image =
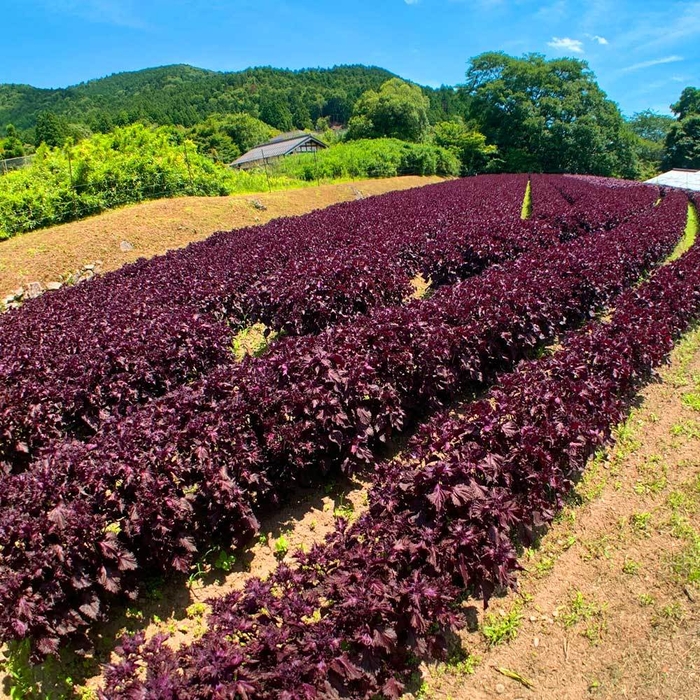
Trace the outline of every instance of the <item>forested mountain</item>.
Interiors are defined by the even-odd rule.
[[[265,67],[253,68],[238,72],[216,72],[183,65],[175,65],[116,74],[63,89],[40,89],[22,85],[0,85],[0,130],[10,124],[25,132],[34,127],[40,114],[50,112],[63,117],[69,122],[85,124],[93,131],[107,132],[115,126],[142,121],[163,125],[193,126],[215,113],[245,112],[280,130],[311,128],[320,117],[327,117],[331,123],[346,124],[359,97],[368,90],[376,90],[394,75],[384,69],[359,65],[294,71]],[[423,88],[435,112],[444,113],[456,97],[453,88],[434,90]]]

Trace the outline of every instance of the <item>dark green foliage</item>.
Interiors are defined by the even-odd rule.
[[[674,124],[666,139],[666,151],[663,164],[668,168],[677,168],[700,169],[700,113],[690,115]]]
[[[683,91],[677,103],[671,105],[672,111],[677,115],[680,120],[684,119],[688,116],[695,114],[700,114],[700,89],[692,87],[686,87]]]
[[[669,115],[658,114],[649,109],[635,114],[628,121],[628,125],[633,133],[643,139],[656,143],[662,143],[674,123],[674,119]]]
[[[342,178],[392,177],[399,175],[458,175],[460,170],[460,164],[456,156],[446,149],[430,144],[414,144],[396,139],[383,138],[353,141],[342,143],[314,154],[304,154],[287,158],[279,162],[274,169],[277,173],[308,181]]]
[[[650,110],[634,114],[627,122],[627,126],[635,138],[635,151],[639,160],[641,173],[644,178],[652,177],[660,171],[665,150],[665,140],[668,133],[674,125],[674,120],[671,116],[658,114]]]
[[[386,137],[418,142],[423,141],[427,136],[429,127],[428,114],[430,103],[420,87],[405,82],[397,78],[393,78],[384,83],[378,91],[371,90],[363,94],[356,104],[349,124],[348,139],[378,138]]]
[[[596,82],[595,77],[584,61],[568,58],[547,60],[541,54],[530,54],[518,59],[499,52],[483,53],[471,60],[464,89],[471,100],[470,112],[489,142],[497,146],[500,158],[493,161],[493,169],[508,171],[531,171],[584,173],[633,177],[638,173],[632,140],[617,106],[607,98]]]
[[[671,109],[677,114],[678,120],[671,128],[666,136],[665,145],[666,150],[663,163],[665,168],[684,168],[695,169],[700,168],[700,89],[688,87],[683,90],[678,102],[672,105]]]
[[[230,163],[243,153],[257,145],[268,140],[276,134],[276,130],[264,122],[244,113],[238,113],[227,115],[215,114],[191,129],[187,135],[197,144],[199,152],[218,162]]]
[[[461,174],[470,175],[484,170],[489,161],[495,154],[497,149],[493,146],[487,145],[485,136],[472,126],[465,124],[459,117],[451,121],[445,121],[435,124],[433,131],[435,143],[453,153],[459,160],[461,164]]]
[[[22,85],[0,85],[0,127],[12,122],[22,130],[34,128],[40,113],[50,112],[71,122],[85,122],[94,132],[106,132],[115,127],[141,121],[164,125],[193,126],[212,114],[246,112],[282,130],[290,128],[308,128],[320,117],[329,116],[332,122],[346,124],[355,103],[364,92],[377,89],[394,75],[380,68],[360,66],[340,66],[328,69],[312,69],[293,71],[266,67],[226,73],[204,70],[185,65],[176,65],[118,74],[59,90],[44,90]]]

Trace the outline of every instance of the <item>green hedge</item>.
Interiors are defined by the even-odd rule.
[[[272,170],[276,173],[307,181],[347,178],[368,178],[391,177],[402,175],[441,175],[446,176],[459,175],[460,163],[454,155],[445,149],[434,145],[409,143],[395,139],[366,139],[339,144],[313,154],[304,154],[285,158],[277,162]]]

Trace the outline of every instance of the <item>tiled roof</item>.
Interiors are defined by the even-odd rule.
[[[302,135],[283,140],[274,140],[256,147],[245,153],[229,165],[234,166],[256,161],[285,155],[291,152],[299,146],[308,141],[313,141],[319,143],[324,147],[326,146],[309,134]]]

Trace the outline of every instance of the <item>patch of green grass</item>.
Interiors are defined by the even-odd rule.
[[[667,477],[668,468],[660,455],[651,455],[643,464],[638,467],[638,471],[643,475],[635,482],[634,491],[639,495],[650,495],[658,493],[666,487],[668,482]]]
[[[353,520],[355,516],[354,507],[351,501],[346,501],[344,497],[341,497],[333,512],[334,517],[338,518],[342,518],[349,522]]]
[[[452,656],[448,659],[447,664],[448,667],[451,672],[457,675],[473,675],[475,672],[477,667],[481,660],[479,657],[461,652],[461,654]]]
[[[634,532],[643,536],[648,537],[650,533],[651,513],[645,512],[633,513],[630,519],[630,524]]]
[[[685,615],[683,610],[679,603],[675,602],[662,607],[660,610],[660,615],[661,617],[673,622],[678,622],[682,621]]]
[[[625,573],[631,575],[636,575],[640,571],[641,565],[637,562],[631,559],[626,559],[621,570]]]
[[[675,555],[671,558],[671,564],[675,575],[680,582],[696,585],[700,585],[700,533],[694,531],[693,535],[681,552]]]
[[[700,439],[700,423],[695,420],[682,420],[672,426],[670,431],[672,436],[677,437],[683,437],[691,439]]]
[[[9,687],[9,692],[11,700],[21,700],[32,697],[36,690],[35,684],[29,663],[29,642],[26,640],[20,644],[11,643],[5,653],[5,659],[0,662],[0,671],[6,674]]]
[[[282,558],[288,553],[290,545],[289,541],[283,532],[275,541],[273,545],[273,550],[276,557]]]
[[[485,616],[481,629],[483,635],[490,647],[509,642],[516,638],[523,619],[523,617],[520,604],[515,603],[508,613],[491,613]]]
[[[675,368],[667,373],[668,381],[675,387],[681,387],[687,385],[689,381],[689,366],[700,349],[700,324],[697,324],[693,329],[685,334],[681,339],[673,352],[672,358]]]
[[[639,604],[643,607],[648,607],[654,604],[655,600],[654,597],[647,593],[643,593],[639,595],[638,600]]]
[[[700,412],[700,392],[695,391],[691,392],[688,392],[683,395],[681,400],[683,405],[695,411]]]
[[[700,223],[698,217],[698,212],[693,204],[689,201],[686,226],[683,236],[669,257],[666,262],[669,263],[679,258],[688,251],[695,241],[700,228]]]
[[[582,625],[581,635],[587,638],[592,643],[596,645],[607,628],[606,615],[606,604],[600,604],[596,601],[587,599],[583,592],[577,590],[572,593],[568,605],[561,618],[565,628],[571,628]]]
[[[582,545],[585,551],[582,555],[583,561],[589,561],[593,559],[610,559],[611,555],[611,538],[607,535],[602,535],[602,536],[582,541]]]
[[[528,180],[525,192],[522,206],[521,211],[521,219],[524,220],[530,219],[532,215],[532,197],[531,184],[530,180]]]
[[[237,361],[242,361],[246,355],[250,355],[254,357],[258,357],[265,353],[271,344],[280,334],[267,328],[263,323],[257,323],[238,332],[232,341],[231,350],[234,357]]]

